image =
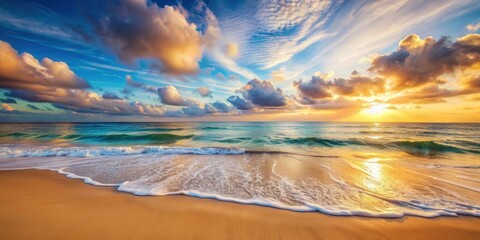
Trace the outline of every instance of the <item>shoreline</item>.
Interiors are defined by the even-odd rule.
[[[120,192],[113,187],[88,185],[79,179],[70,179],[63,175],[47,170],[10,170],[0,172],[0,239],[148,239],[153,237],[163,239],[343,239],[477,239],[480,234],[480,218],[463,216],[457,217],[439,217],[435,218],[407,217],[391,219],[350,216],[333,216],[315,212],[296,212],[260,206],[234,203],[182,195],[162,196],[136,196],[132,194]]]

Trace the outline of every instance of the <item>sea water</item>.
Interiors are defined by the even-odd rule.
[[[248,204],[254,204],[296,211],[315,211],[335,215],[355,215],[379,217],[401,217],[407,215],[427,217],[468,215],[480,216],[480,124],[386,123],[326,123],[212,122],[207,123],[0,123],[0,170],[27,169],[46,169],[56,171],[69,177],[82,179],[87,183],[103,186],[115,186],[118,190],[139,195],[161,195],[182,194]]]

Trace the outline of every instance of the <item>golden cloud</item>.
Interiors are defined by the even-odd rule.
[[[204,46],[209,47],[215,44],[220,36],[220,31],[215,16],[203,3],[198,7],[203,7],[206,17],[204,21],[208,24],[204,36],[200,31],[195,24],[187,22],[185,9],[170,6],[158,7],[157,4],[148,4],[148,0],[120,0],[120,4],[107,16],[99,20],[97,24],[97,32],[106,46],[113,50],[122,60],[129,62],[139,58],[151,58],[158,59],[161,63],[161,71],[172,74],[189,74],[196,73],[199,69],[198,63],[201,59]]]

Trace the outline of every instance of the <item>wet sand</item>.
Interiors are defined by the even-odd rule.
[[[86,184],[79,180],[71,179],[54,172],[43,170],[23,170],[19,171],[0,171],[0,239],[179,239],[480,239],[480,217],[442,217],[430,219],[426,218],[408,217],[397,219],[388,219],[361,217],[347,217],[331,216],[315,212],[302,213],[259,206],[239,204],[185,196],[142,197],[120,192],[111,187],[98,187]]]

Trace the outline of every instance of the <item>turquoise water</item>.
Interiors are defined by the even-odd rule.
[[[407,215],[416,215],[425,217],[467,215],[480,216],[480,124],[380,123],[266,123],[228,122],[222,123],[30,123],[0,124],[0,169],[51,169],[75,178],[80,178],[90,184],[116,186],[118,190],[141,195],[157,195],[180,194],[268,206],[297,211],[316,211],[336,215],[359,215],[381,217],[399,217]]]
[[[237,123],[68,123],[0,124],[0,143],[11,144],[94,146],[180,145],[191,146],[235,147],[255,151],[277,151],[284,150],[314,152],[319,149],[359,149],[401,151],[420,156],[444,155],[448,153],[480,154],[480,124],[470,124],[386,123],[381,124],[361,123],[254,123],[241,122]]]

